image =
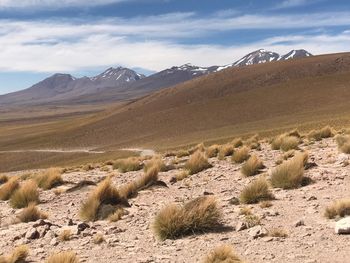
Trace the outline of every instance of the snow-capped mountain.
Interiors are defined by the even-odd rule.
[[[90,79],[95,82],[101,82],[109,80],[111,82],[130,82],[139,80],[145,77],[143,74],[140,74],[132,70],[127,68],[120,67],[114,68],[112,67],[107,69],[107,70],[100,74],[91,78]]]
[[[242,66],[246,66],[255,64],[259,64],[268,62],[277,61],[280,56],[279,54],[274,52],[268,51],[264,49],[260,49],[258,50],[248,54],[239,60],[232,64],[232,66],[238,67]]]
[[[299,49],[301,50],[292,50],[288,53],[284,55],[280,56],[281,57],[277,60],[287,60],[291,59],[302,58],[312,56],[312,54],[307,51],[303,49]]]

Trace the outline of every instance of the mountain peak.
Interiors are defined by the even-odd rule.
[[[123,81],[130,82],[138,80],[145,77],[145,76],[134,71],[130,69],[119,66],[115,68],[111,67],[109,68],[100,74],[96,76],[91,78],[92,81],[112,80],[115,81]]]
[[[294,50],[294,49],[292,50],[286,54],[281,56],[279,59],[280,60],[287,60],[291,59],[300,58],[306,57],[313,56],[312,54],[307,51],[303,49]]]
[[[244,66],[255,64],[258,64],[275,61],[281,56],[279,54],[274,52],[268,51],[264,49],[259,49],[257,50],[252,52],[248,54],[239,60],[234,63],[233,62],[233,66],[239,66],[237,67]]]

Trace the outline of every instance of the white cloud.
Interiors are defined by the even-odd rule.
[[[283,53],[295,48],[304,48],[315,54],[334,52],[347,51],[350,40],[350,33],[345,31],[336,35],[328,35],[321,32],[316,35],[292,35],[286,34],[278,37],[270,38],[247,44],[223,46],[219,45],[179,44],[179,38],[194,38],[200,36],[210,36],[214,32],[240,29],[299,28],[317,28],[323,25],[350,25],[350,14],[345,13],[326,13],[309,15],[269,16],[246,15],[242,16],[213,15],[204,20],[196,17],[195,13],[180,13],[157,16],[128,19],[106,19],[92,22],[64,21],[26,21],[0,20],[0,71],[72,72],[88,68],[116,65],[145,68],[158,71],[171,66],[183,64],[189,62],[203,66],[228,64],[245,54],[259,48],[264,48]]]

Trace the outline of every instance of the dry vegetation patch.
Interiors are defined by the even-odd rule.
[[[190,175],[195,174],[211,167],[213,166],[208,162],[208,158],[205,155],[205,154],[199,151],[198,151],[196,152],[190,156],[189,160],[186,162],[185,167],[189,172]]]
[[[344,153],[349,154],[350,154],[350,135],[337,135],[335,139],[337,143],[338,147],[339,150]]]
[[[216,248],[204,259],[203,263],[243,263],[243,262],[235,252],[233,248],[231,246],[227,245],[223,245]]]
[[[263,169],[265,167],[263,163],[256,155],[253,155],[242,165],[241,170],[242,174],[245,176],[252,176],[258,174],[262,168]]]
[[[290,133],[288,134],[282,134],[274,138],[271,142],[271,147],[273,150],[277,150],[281,149],[281,150],[286,152],[295,149],[297,149],[299,144],[300,144],[300,138],[296,136],[289,134],[296,134],[294,133]]]
[[[257,203],[260,201],[266,200],[270,200],[274,198],[273,194],[270,192],[269,187],[267,180],[263,177],[259,177],[261,178],[256,179],[253,181],[242,190],[240,197],[240,202],[246,204],[252,204]]]
[[[153,223],[153,229],[155,233],[161,240],[177,238],[181,236],[198,232],[208,231],[220,226],[221,213],[217,206],[215,198],[211,197],[199,197],[187,203],[183,206],[181,206],[174,204],[169,205],[160,210]]]
[[[209,146],[206,150],[206,154],[208,158],[218,157],[216,156],[218,155],[220,146],[216,144],[214,145]]]
[[[236,163],[241,163],[245,161],[249,158],[249,147],[245,146],[244,146],[240,148],[235,150],[232,156],[232,161]]]
[[[10,203],[13,208],[22,208],[27,207],[30,203],[35,204],[39,203],[39,195],[37,183],[33,180],[29,180],[25,182],[11,195],[10,199]]]
[[[10,199],[11,196],[19,186],[19,181],[18,177],[11,177],[8,181],[0,186],[0,200],[4,200],[3,201]]]
[[[337,217],[344,217],[350,215],[350,199],[342,199],[336,201],[332,204],[326,208],[325,212],[325,216],[330,219],[333,219]]]
[[[219,148],[218,158],[222,160],[223,159],[227,156],[231,156],[233,154],[234,150],[234,149],[233,145],[229,144],[223,144],[225,145],[221,145]]]
[[[36,221],[40,219],[46,219],[47,217],[47,215],[39,210],[36,206],[34,203],[30,204],[20,212],[17,216],[17,221],[20,222],[24,222],[26,223]]]
[[[326,126],[319,130],[313,130],[308,133],[307,137],[310,139],[318,141],[323,140],[321,139],[326,138],[333,137],[335,133],[333,128],[330,127],[330,126]]]
[[[62,174],[62,170],[58,168],[49,168],[43,172],[35,175],[34,178],[36,181],[39,187],[45,190],[48,190],[60,185],[63,184]]]
[[[24,245],[22,245],[17,247],[16,247],[12,253],[8,256],[0,256],[0,262],[3,263],[22,263],[26,262],[26,258],[27,258],[29,254],[29,250],[28,246]]]
[[[271,183],[273,187],[286,189],[290,189],[300,187],[305,182],[304,171],[304,165],[306,164],[308,156],[307,153],[299,153],[291,159],[286,161],[278,166],[272,171],[271,176]]]
[[[6,183],[8,181],[9,177],[7,175],[1,174],[0,175],[0,185]]]
[[[47,263],[78,263],[80,262],[79,259],[73,251],[64,251],[66,252],[61,252],[50,256],[46,262]]]
[[[284,238],[288,237],[288,235],[287,231],[281,228],[274,228],[270,230],[269,229],[268,234],[269,236],[274,237]]]
[[[139,158],[135,157],[129,157],[131,158],[121,159],[114,162],[113,167],[115,169],[117,169],[122,173],[133,171],[137,171],[142,169],[143,165]]]

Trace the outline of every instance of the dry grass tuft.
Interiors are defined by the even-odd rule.
[[[183,170],[185,171],[182,171],[176,174],[175,176],[175,180],[177,181],[181,181],[188,177],[189,176],[189,172],[187,170]]]
[[[241,171],[244,176],[252,176],[258,174],[262,168],[264,168],[263,162],[255,155],[252,155],[242,166]]]
[[[135,157],[129,157],[129,158],[117,160],[113,165],[113,169],[117,169],[122,173],[133,171],[137,171],[142,169],[143,165],[139,158]]]
[[[221,145],[219,148],[218,158],[222,160],[223,159],[227,156],[231,156],[232,155],[234,151],[234,147],[230,144],[223,144],[225,145]]]
[[[299,144],[300,144],[300,138],[298,137],[287,134],[281,134],[272,140],[271,144],[271,148],[274,150],[278,150],[281,149],[281,150],[286,152],[290,150],[297,149]]]
[[[190,152],[187,150],[177,150],[179,151],[175,152],[175,156],[178,158],[180,158],[185,157],[190,155]]]
[[[11,177],[5,184],[1,185],[0,190],[0,200],[4,200],[3,201],[10,199],[11,196],[19,186],[19,179],[16,177]]]
[[[119,207],[115,212],[108,217],[108,220],[111,222],[116,222],[122,219],[123,216],[127,214],[125,210],[121,207]]]
[[[102,233],[98,233],[94,235],[93,239],[93,243],[96,244],[100,244],[104,242],[105,241],[104,237]]]
[[[189,160],[186,162],[185,167],[188,170],[190,175],[195,174],[211,167],[212,167],[204,153],[198,151],[196,152],[190,156]]]
[[[259,217],[255,215],[251,214],[252,215],[246,215],[244,219],[244,222],[247,226],[247,228],[251,228],[253,227],[261,224],[261,220],[260,217]]]
[[[83,204],[80,210],[80,217],[84,220],[90,221],[94,221],[98,219],[103,219],[107,218],[110,214],[114,213],[116,209],[114,206],[126,201],[120,195],[117,189],[112,185],[111,179],[112,178],[108,177],[99,184],[90,194],[87,200]]]
[[[199,143],[201,144],[198,144],[195,146],[189,149],[189,153],[192,154],[197,151],[204,152],[206,151],[206,149],[204,145],[204,143]]]
[[[10,203],[13,208],[22,208],[27,207],[30,203],[34,203],[35,204],[39,203],[39,195],[37,183],[33,180],[27,180],[29,181],[25,181],[11,196],[10,199]]]
[[[308,156],[307,153],[298,153],[296,156],[289,160],[276,167],[272,172],[271,177],[271,183],[273,187],[287,189],[297,188],[301,186],[305,180],[304,173],[304,165],[306,164]]]
[[[46,219],[47,217],[47,215],[39,210],[36,206],[35,204],[30,204],[20,212],[17,216],[17,221],[26,223],[36,221],[40,219]]]
[[[259,138],[258,134],[256,134],[246,140],[244,143],[244,145],[248,146],[250,149],[254,149],[261,150],[261,146],[259,142]]]
[[[26,262],[26,258],[27,258],[29,253],[29,249],[28,246],[24,245],[22,245],[15,248],[11,255],[4,257],[6,256],[0,256],[0,262],[3,263],[22,263]]]
[[[233,139],[231,143],[234,148],[240,147],[243,146],[243,142],[241,138],[237,138]]]
[[[10,178],[6,175],[2,174],[0,174],[0,185],[6,183],[9,179]]]
[[[147,161],[144,166],[144,171],[147,172],[150,168],[154,167],[158,167],[158,170],[164,172],[168,171],[172,167],[168,167],[161,158],[161,156],[153,156],[151,160]]]
[[[66,252],[61,252],[50,256],[46,262],[47,263],[78,263],[80,262],[79,259],[73,251],[64,251]]]
[[[284,229],[280,228],[274,228],[270,230],[269,229],[268,234],[269,236],[274,237],[284,238],[288,237],[288,234]]]
[[[45,190],[48,190],[55,187],[63,184],[63,180],[61,174],[62,174],[62,170],[58,168],[49,168],[43,172],[36,175],[34,177],[39,187]]]
[[[261,201],[259,204],[260,207],[263,208],[268,208],[273,206],[273,205],[271,201],[265,200],[266,201]]]
[[[325,213],[325,217],[330,218],[328,219],[333,219],[337,217],[344,217],[350,215],[350,199],[343,199],[335,201],[333,204],[332,204],[326,208]]]
[[[208,158],[218,157],[216,156],[218,155],[220,146],[216,144],[214,145],[209,146],[206,150],[206,154]]]
[[[312,139],[318,141],[323,140],[321,139],[326,138],[333,137],[335,133],[334,129],[329,126],[326,126],[319,130],[314,130],[310,131],[308,135],[306,136],[310,139]]]
[[[64,242],[65,241],[67,241],[71,240],[72,236],[72,233],[70,229],[63,229],[61,233],[59,235],[59,239]]]
[[[245,161],[249,158],[249,147],[245,146],[244,146],[240,148],[236,150],[235,150],[232,156],[232,161],[236,163],[241,163]]]
[[[253,181],[242,190],[240,197],[240,202],[246,204],[252,204],[260,202],[258,201],[270,200],[274,198],[273,194],[270,192],[269,187],[267,180],[263,177],[261,177]]]
[[[153,224],[153,229],[156,234],[161,240],[177,238],[181,236],[201,231],[207,231],[217,227],[220,225],[221,213],[218,208],[215,198],[211,197],[199,197],[187,203],[183,206],[172,204],[165,207],[157,214]]]
[[[350,154],[350,135],[337,135],[335,139],[337,143],[338,147],[339,150],[344,153],[349,154]]]
[[[243,262],[236,254],[234,250],[231,246],[227,245],[223,245],[214,249],[205,259],[203,262],[204,263],[243,263]]]

